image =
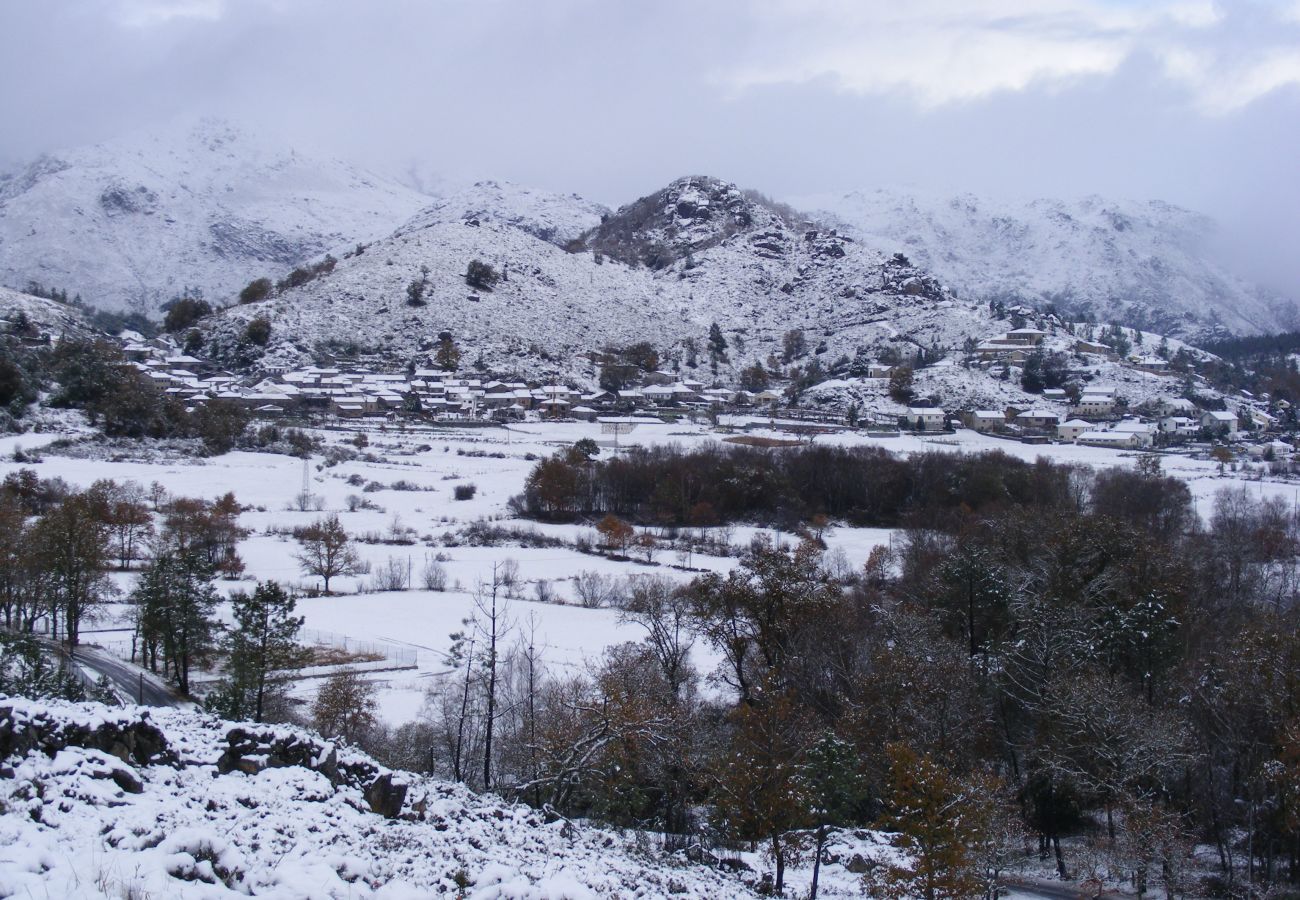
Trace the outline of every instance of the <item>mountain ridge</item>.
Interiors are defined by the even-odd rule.
[[[1122,324],[1195,340],[1228,333],[1255,333],[1288,330],[1300,325],[1295,303],[1251,284],[1216,261],[1210,247],[1216,226],[1210,217],[1160,200],[1126,201],[1091,195],[1076,199],[993,200],[970,193],[952,195],[882,188],[806,200],[821,209],[821,215],[863,240],[897,248],[933,273],[960,294],[978,300],[1053,306],[1069,317]]]
[[[166,301],[183,293],[198,293],[218,303],[268,268],[289,269],[325,252],[389,232],[428,202],[429,197],[338,160],[319,160],[274,143],[222,119],[177,120],[166,127],[42,156],[25,168],[0,178],[0,282],[20,291],[32,282],[78,295],[96,306],[155,314]]]

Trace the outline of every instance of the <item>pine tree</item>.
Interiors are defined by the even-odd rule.
[[[294,615],[296,599],[274,580],[258,584],[252,595],[237,593],[230,598],[234,624],[226,639],[228,679],[209,697],[208,708],[227,718],[263,721],[271,701],[282,687],[281,673],[306,663],[306,652],[295,640],[305,619]]]
[[[164,665],[183,693],[189,692],[192,665],[206,658],[213,648],[215,631],[214,611],[220,599],[212,583],[213,567],[196,551],[182,552],[171,551],[159,555],[142,575],[132,597],[139,610],[138,629],[146,650],[146,661],[156,672],[156,652],[160,644],[163,652]]]
[[[716,359],[725,359],[728,345],[726,340],[718,324],[715,322],[710,325],[708,340],[709,350],[712,357]]]
[[[435,354],[435,364],[444,371],[454,371],[459,367],[461,355],[460,351],[450,335],[446,335],[439,340]]]
[[[835,735],[828,733],[809,749],[802,776],[803,788],[802,793],[809,799],[815,830],[815,853],[809,900],[817,900],[821,860],[829,828],[843,826],[853,821],[866,799],[868,787],[865,779],[857,768],[857,755],[853,746]]]

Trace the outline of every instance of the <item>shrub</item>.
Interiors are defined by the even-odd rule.
[[[273,288],[273,284],[270,279],[262,277],[252,281],[242,289],[239,295],[240,304],[259,302],[266,299],[270,294]]]
[[[466,283],[471,287],[478,289],[490,291],[500,281],[500,275],[491,265],[476,259],[469,263],[465,276]]]
[[[189,328],[206,316],[210,315],[214,311],[210,303],[200,299],[184,297],[172,301],[168,308],[163,324],[164,330],[170,333],[177,333]]]
[[[422,583],[425,590],[442,592],[446,590],[447,584],[447,570],[438,559],[426,555],[425,562],[421,575]]]
[[[454,498],[458,501],[466,501],[471,499],[475,496],[477,489],[476,485],[472,483],[455,485],[454,492]]]
[[[271,331],[270,321],[263,315],[250,320],[245,330],[245,338],[249,343],[265,347],[269,342]]]

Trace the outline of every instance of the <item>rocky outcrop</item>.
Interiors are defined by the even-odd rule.
[[[125,714],[88,721],[66,720],[45,712],[28,713],[12,705],[0,705],[0,759],[25,756],[36,750],[51,756],[68,747],[79,747],[101,751],[122,761],[139,765],[162,764],[176,765],[176,758],[169,748],[164,733],[152,723],[147,712],[136,715]]]
[[[382,773],[378,767],[361,759],[341,758],[334,743],[311,739],[300,733],[272,728],[257,731],[241,726],[231,729],[227,736],[228,746],[217,762],[218,773],[226,774],[237,771],[252,775],[266,769],[297,766],[323,774],[336,788],[344,785],[361,789],[371,811],[390,819],[397,818],[401,813],[408,786],[394,780],[391,773]]]

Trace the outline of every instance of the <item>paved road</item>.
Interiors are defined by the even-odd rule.
[[[76,648],[72,661],[77,665],[91,670],[99,675],[107,677],[124,699],[147,706],[166,707],[182,707],[191,705],[169,686],[155,676],[141,668],[95,648],[81,645]],[[50,643],[67,659],[67,648]]]
[[[1043,898],[1043,900],[1090,900],[1096,895],[1073,884],[1039,880],[1017,880],[1003,881],[1003,890],[1009,892],[1012,898]],[[1120,895],[1105,893],[1099,895],[1102,900],[1116,900]]]

